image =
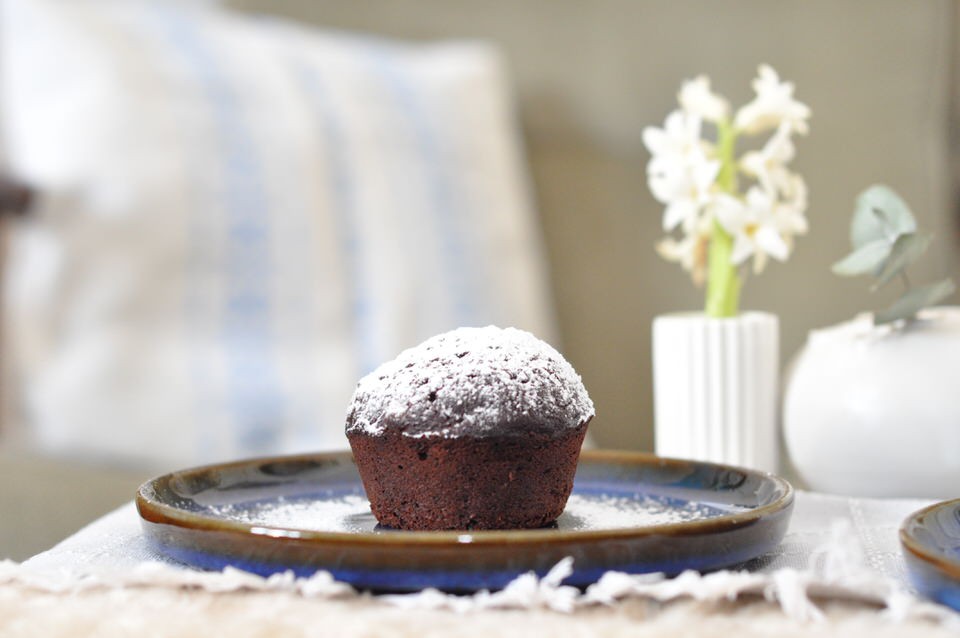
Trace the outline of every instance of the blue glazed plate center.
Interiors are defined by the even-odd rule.
[[[577,483],[564,512],[551,528],[561,531],[583,531],[641,527],[697,521],[748,510],[744,507],[675,498],[627,490],[615,490],[609,485],[588,483]],[[362,491],[356,489],[325,490],[320,493],[283,496],[207,506],[202,512],[211,517],[265,527],[326,532],[367,533],[389,533],[397,531],[379,526]]]

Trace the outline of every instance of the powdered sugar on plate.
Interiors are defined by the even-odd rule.
[[[223,505],[215,507],[213,513],[219,517],[247,524],[276,528],[331,532],[359,533],[373,530],[377,523],[370,510],[369,503],[364,495],[347,494],[333,497],[328,497],[287,499],[283,497],[272,500],[236,505]]]
[[[656,496],[615,496],[606,494],[574,493],[570,498],[564,511],[553,528],[565,531],[580,531],[643,527],[655,525],[680,523],[706,519],[747,509],[692,501],[678,501]],[[376,532],[395,533],[395,531],[379,527],[369,508],[369,503],[363,495],[348,494],[331,497],[287,499],[282,498],[240,505],[217,506],[213,512],[219,517],[256,526],[326,532],[355,533]]]
[[[672,524],[702,520],[747,509],[725,507],[693,501],[680,501],[651,496],[625,497],[600,494],[573,494],[568,501],[567,506],[557,523],[559,528],[573,530],[598,530],[641,527],[666,524]]]

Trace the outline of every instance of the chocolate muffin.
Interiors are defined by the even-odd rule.
[[[408,530],[452,530],[534,528],[548,525],[560,515],[570,494],[579,453],[594,407],[576,371],[555,349],[525,331],[492,327],[462,328],[433,337],[386,363],[359,381],[347,416],[346,431],[372,511],[381,525]]]

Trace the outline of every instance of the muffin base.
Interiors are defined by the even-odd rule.
[[[466,530],[539,528],[552,522],[562,513],[572,489],[575,471],[587,424],[548,435],[526,431],[523,436],[457,437],[410,437],[398,432],[367,433],[354,432],[347,435],[373,513],[381,525],[404,530]]]

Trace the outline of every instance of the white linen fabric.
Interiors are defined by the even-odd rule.
[[[31,218],[13,230],[6,284],[7,342],[30,431],[44,450],[126,460],[159,468],[251,455],[344,447],[343,418],[353,386],[362,374],[432,334],[464,325],[515,325],[552,341],[554,333],[540,240],[530,201],[503,65],[495,49],[481,43],[412,45],[316,30],[266,18],[235,14],[208,3],[138,0],[0,0],[0,120],[6,165],[41,193]]]
[[[630,575],[610,571],[584,592],[561,584],[571,572],[571,560],[564,560],[540,580],[532,574],[520,576],[499,593],[480,592],[472,596],[447,595],[432,589],[413,595],[376,597],[379,601],[409,609],[448,609],[459,613],[499,608],[518,609],[546,608],[563,612],[598,604],[610,605],[624,598],[639,597],[662,601],[686,597],[705,602],[732,601],[743,595],[762,595],[777,601],[787,615],[803,622],[823,618],[812,598],[857,601],[884,606],[890,619],[930,618],[960,629],[960,616],[945,608],[918,600],[910,592],[896,534],[901,521],[910,513],[927,505],[927,501],[862,499],[798,492],[789,530],[779,549],[744,566],[743,571],[721,571],[706,575],[688,572],[669,580],[658,574]],[[279,590],[305,596],[339,597],[357,595],[323,571],[308,579],[294,579],[292,572],[264,578],[229,568],[221,572],[200,572],[170,560],[150,546],[142,534],[134,505],[128,504],[96,521],[62,543],[20,565],[0,562],[0,582],[18,583],[49,591],[74,591],[90,588],[141,586],[200,588],[217,592],[245,590]]]

